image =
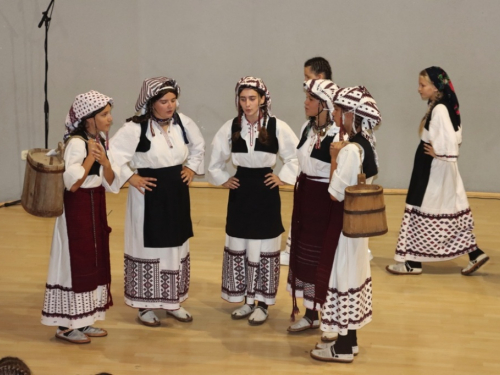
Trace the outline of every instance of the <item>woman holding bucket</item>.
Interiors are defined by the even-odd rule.
[[[109,234],[112,229],[108,227],[105,197],[105,191],[119,192],[119,184],[105,149],[107,134],[112,123],[111,108],[114,100],[94,90],[77,96],[66,118],[64,139],[66,143],[64,152],[65,168],[63,178],[65,187],[64,196],[64,213],[57,218],[55,225],[42,316],[42,324],[57,327],[56,338],[78,344],[89,343],[92,337],[106,336],[107,332],[103,329],[91,326],[97,320],[104,320],[106,310],[113,304],[110,289],[111,278],[110,271]]]
[[[231,313],[232,319],[243,319],[247,317],[250,325],[260,325],[268,319],[268,306],[275,304],[279,278],[279,250],[281,242],[281,235],[284,231],[281,220],[281,204],[278,187],[287,183],[291,184],[296,178],[298,166],[295,151],[298,140],[294,133],[287,124],[270,114],[271,97],[263,81],[259,78],[243,77],[238,82],[235,90],[238,115],[224,124],[214,137],[208,177],[210,182],[230,189],[227,213],[222,282],[222,298],[229,302],[246,302]],[[226,169],[226,163],[229,157],[237,168],[236,176],[230,176]],[[277,176],[271,168],[275,165],[278,155],[283,159],[283,166]]]
[[[462,255],[468,254],[469,262],[461,271],[462,275],[470,275],[486,263],[490,258],[477,246],[475,237],[472,232],[474,225],[473,219],[457,163],[462,136],[462,131],[458,100],[450,79],[444,69],[434,66],[421,71],[419,75],[419,93],[422,99],[428,101],[428,109],[421,122],[419,131],[421,140],[416,152],[411,180],[407,195],[405,212],[402,222],[394,259],[400,263],[386,266],[388,272],[399,275],[418,275],[422,273],[422,262],[441,261],[453,259]]]
[[[129,182],[125,232],[125,304],[138,309],[138,321],[147,326],[160,326],[160,321],[153,309],[162,309],[179,321],[192,322],[192,315],[180,305],[187,299],[190,282],[190,262],[189,239],[193,234],[190,212],[189,186],[195,174],[203,174],[205,143],[199,129],[192,119],[177,111],[180,88],[175,80],[167,77],[156,77],[144,80],[135,108],[141,115],[130,117],[111,140],[111,151],[117,166],[120,170],[120,183]]]
[[[325,361],[338,362],[353,362],[353,356],[359,353],[356,331],[372,320],[372,287],[367,238],[348,238],[342,234],[343,204],[346,187],[358,184],[358,173],[364,172],[369,181],[378,171],[374,139],[371,131],[381,122],[381,116],[374,99],[364,86],[339,89],[334,96],[334,121],[345,130],[350,142],[333,142],[330,147],[332,177],[328,189],[332,201],[337,204],[338,216],[331,220],[328,229],[328,236],[324,244],[331,250],[318,267],[315,301],[322,305],[321,316],[321,331],[339,333],[335,343],[319,344],[311,353],[312,358]],[[333,261],[330,273],[325,273],[326,266]]]

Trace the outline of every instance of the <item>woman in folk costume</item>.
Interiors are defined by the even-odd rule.
[[[349,142],[334,142],[330,147],[332,169],[333,173],[328,189],[332,201],[338,205],[339,212],[337,220],[330,222],[328,237],[325,243],[330,251],[328,262],[333,261],[330,273],[324,279],[327,262],[322,262],[318,268],[319,277],[316,286],[316,300],[322,305],[321,316],[321,331],[339,333],[335,343],[318,344],[311,354],[314,359],[336,362],[352,362],[354,356],[359,353],[356,331],[372,320],[372,287],[367,238],[347,238],[341,232],[343,220],[343,206],[346,188],[357,184],[358,173],[366,173],[367,183],[371,183],[372,178],[378,171],[374,137],[371,131],[381,122],[381,116],[374,99],[364,86],[340,89],[335,95],[334,102],[335,106],[334,117],[335,121],[349,136]]]
[[[331,67],[329,63],[325,58],[321,57],[314,57],[307,60],[304,64],[304,80],[306,81],[312,79],[318,80],[323,79],[332,80],[332,74]],[[280,256],[280,264],[289,266],[290,258],[291,234],[291,228],[290,228],[286,244],[285,250],[281,251]]]
[[[450,79],[444,70],[434,66],[419,72],[419,93],[422,99],[428,101],[428,109],[420,125],[420,133],[421,141],[416,152],[411,180],[407,196],[405,212],[402,222],[394,259],[400,263],[385,267],[391,273],[401,275],[417,275],[422,273],[422,262],[443,261],[452,259],[468,253],[470,263],[460,272],[464,275],[470,275],[487,262],[490,258],[477,247],[475,236],[472,232],[474,225],[473,219],[457,163],[462,136],[462,132],[458,100]]]
[[[315,299],[315,286],[318,275],[318,266],[323,256],[329,252],[323,246],[327,236],[329,223],[338,213],[337,203],[332,202],[328,193],[328,183],[330,179],[331,169],[330,145],[334,140],[339,140],[340,129],[334,122],[332,114],[333,110],[333,98],[338,86],[330,80],[312,79],[304,83],[304,88],[306,92],[305,112],[309,119],[301,128],[301,137],[297,150],[297,154],[301,172],[297,180],[295,188],[291,235],[291,253],[287,289],[292,295],[294,310],[293,316],[298,310],[296,298],[303,298],[303,303],[306,308],[305,315],[289,327],[287,331],[295,333],[311,329],[318,329],[320,324],[318,313],[320,306]],[[336,338],[325,335],[322,340],[330,340]]]
[[[243,77],[238,82],[235,90],[238,115],[224,124],[214,137],[208,176],[210,182],[215,185],[221,185],[230,189],[228,202],[222,282],[222,298],[229,302],[240,302],[245,301],[244,305],[233,311],[231,315],[233,319],[242,319],[249,316],[249,324],[254,325],[262,324],[268,318],[268,305],[275,305],[279,279],[279,250],[281,242],[281,235],[284,231],[281,220],[279,186],[292,183],[296,178],[298,167],[295,151],[298,140],[294,133],[287,124],[270,114],[271,97],[262,79],[251,77]],[[284,162],[279,175],[274,174],[271,168],[275,165],[278,153]],[[226,163],[229,158],[238,169],[234,177],[226,171]],[[257,308],[254,301],[258,301]]]
[[[110,229],[107,222],[105,191],[119,192],[119,183],[105,150],[107,134],[112,123],[111,108],[113,103],[112,99],[95,91],[90,91],[76,97],[65,122],[66,130],[64,137],[66,143],[64,151],[65,170],[63,176],[65,188],[64,195],[64,213],[56,219],[53,237],[49,269],[41,321],[43,325],[58,326],[55,337],[77,344],[90,343],[90,337],[100,337],[108,335],[105,330],[90,326],[97,320],[104,320],[106,310],[113,304],[110,289],[111,278],[110,269],[109,238]]]
[[[190,208],[189,186],[194,175],[204,173],[204,140],[199,129],[192,119],[177,111],[180,88],[175,80],[165,77],[157,77],[144,80],[135,108],[142,113],[129,119],[110,141],[110,148],[116,164],[120,169],[120,183],[130,182],[125,228],[125,304],[138,309],[139,320],[146,326],[159,326],[160,320],[152,309],[163,309],[182,323],[192,321],[192,315],[182,307],[181,303],[187,299],[190,280],[190,261],[189,238],[193,236]]]

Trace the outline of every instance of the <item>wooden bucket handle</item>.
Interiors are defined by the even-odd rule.
[[[352,144],[356,145],[358,148],[360,156],[360,173],[359,173],[357,178],[358,180],[357,184],[360,185],[365,185],[366,183],[366,176],[363,172],[363,167],[362,163],[363,159],[363,153],[362,155],[363,150],[361,146],[358,143],[354,142],[349,142]]]

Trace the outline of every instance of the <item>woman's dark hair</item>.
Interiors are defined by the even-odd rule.
[[[106,105],[96,110],[90,114],[82,118],[80,122],[76,128],[68,135],[72,136],[76,134],[80,134],[86,130],[86,124],[87,120],[94,117],[105,109],[109,103],[106,104]]]
[[[325,78],[325,79],[332,80],[332,74],[331,67],[329,63],[325,58],[321,57],[315,57],[310,59],[305,62],[304,67],[310,67],[312,71],[313,72],[317,75],[322,74],[324,74]]]
[[[256,87],[250,86],[240,86],[238,93],[238,98],[242,90],[249,88],[256,91],[259,96],[259,99],[263,97],[266,99],[263,104],[258,106],[260,110],[261,108],[263,113],[262,117],[263,119],[263,123],[260,128],[258,138],[261,143],[268,145],[269,141],[268,134],[266,127],[266,122],[269,116],[268,112],[267,103],[267,99],[264,92]],[[238,131],[232,134],[232,141],[234,142],[239,139],[241,131],[241,123],[243,115],[243,111],[238,99],[238,115],[237,117]]]
[[[177,90],[176,90],[172,88],[167,88],[163,90],[162,90],[157,94],[148,100],[147,104],[146,105],[146,113],[142,115],[135,115],[127,119],[126,118],[126,122],[130,122],[131,121],[139,124],[150,119],[152,114],[153,108],[154,103],[161,99],[164,96],[169,93],[173,93],[176,97],[177,98],[178,97]]]
[[[16,357],[5,357],[0,360],[0,375],[31,375],[31,371],[26,364],[20,359]]]

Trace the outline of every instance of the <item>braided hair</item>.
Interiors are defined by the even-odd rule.
[[[263,111],[262,112],[263,123],[259,131],[258,140],[263,144],[268,145],[269,141],[268,132],[267,133],[266,123],[269,117],[265,94],[263,91],[251,86],[241,86],[239,90],[238,95],[245,89],[248,88],[256,91],[260,100],[263,96],[265,99],[263,104],[259,106],[259,111]],[[241,127],[242,119],[244,114],[241,106],[238,101],[237,131],[232,134],[232,141],[235,142],[240,138],[241,134]],[[260,121],[260,114],[259,119]]]
[[[304,68],[309,67],[315,75],[324,74],[324,79],[332,80],[332,72],[331,67],[329,63],[325,58],[321,57],[315,57],[306,61],[304,65]]]

